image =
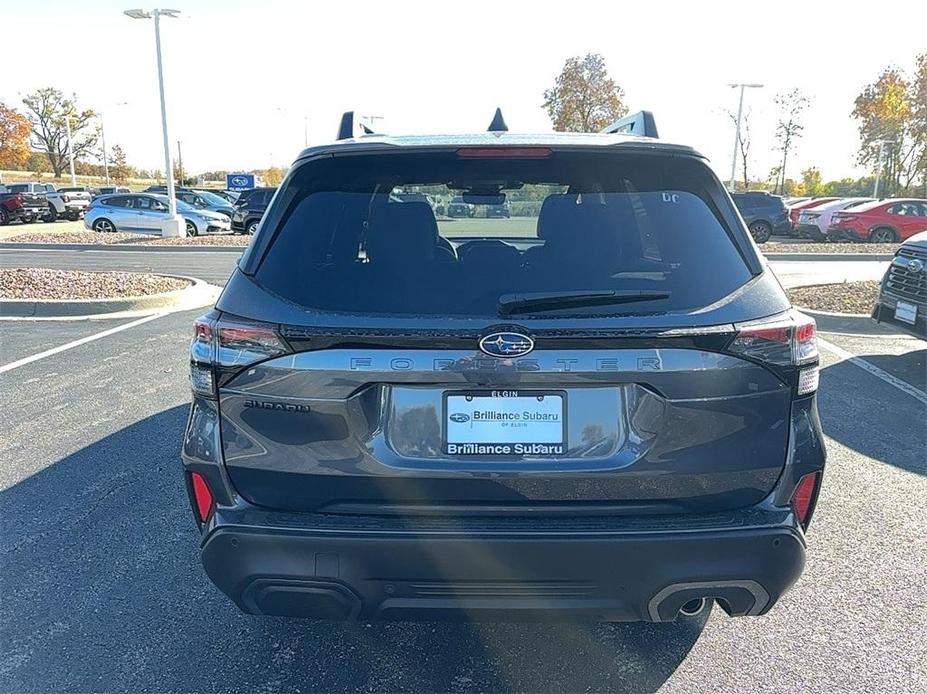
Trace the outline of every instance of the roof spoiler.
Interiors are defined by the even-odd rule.
[[[354,116],[354,111],[348,111],[343,113],[338,130],[336,140],[342,140],[354,138],[355,129]],[[375,132],[360,122],[358,123],[364,134],[372,134]]]
[[[621,133],[641,136],[655,138],[659,137],[653,113],[649,111],[640,111],[617,120],[604,128],[599,132],[611,134]]]

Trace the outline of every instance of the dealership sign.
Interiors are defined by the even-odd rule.
[[[234,174],[227,174],[226,179],[226,188],[231,191],[241,191],[251,189],[255,187],[255,174],[251,173],[238,173]]]

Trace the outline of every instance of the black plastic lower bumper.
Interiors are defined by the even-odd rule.
[[[764,614],[797,579],[804,566],[804,538],[790,513],[783,513],[776,524],[752,528],[728,515],[728,529],[684,530],[684,524],[663,532],[635,529],[572,533],[530,532],[478,535],[455,532],[321,530],[215,524],[206,537],[202,549],[202,560],[210,579],[246,613],[333,619],[583,619],[601,621],[668,621],[676,618],[682,605],[695,598],[714,598],[732,616]]]
[[[895,311],[897,299],[881,294],[878,299],[871,314],[873,319],[880,323],[887,323],[913,336],[923,339],[927,339],[927,307],[916,304],[918,310],[914,325],[895,318]]]

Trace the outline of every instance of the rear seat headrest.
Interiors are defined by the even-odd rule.
[[[373,262],[400,262],[404,263],[423,262],[434,259],[438,235],[437,223],[431,208],[426,202],[391,202],[382,204],[374,208],[371,214],[366,244],[367,255]]]

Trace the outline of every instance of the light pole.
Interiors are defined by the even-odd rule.
[[[183,221],[177,215],[174,181],[173,177],[170,142],[168,128],[164,88],[161,44],[160,37],[160,16],[175,18],[179,15],[179,10],[165,9],[154,9],[149,12],[141,9],[130,9],[123,12],[132,19],[154,19],[156,51],[161,112],[165,165],[165,175],[170,218],[164,225],[162,229],[162,236],[181,236],[181,232],[184,227]]]
[[[737,115],[731,172],[729,183],[729,189],[733,191],[735,180],[738,149],[740,145],[740,134],[742,114],[743,110],[744,94],[746,88],[761,88],[765,85],[752,83],[737,83],[728,85],[732,88],[740,88],[739,103]]]
[[[883,158],[885,145],[894,145],[894,140],[878,140],[879,150],[877,168],[874,184],[873,197],[878,199],[878,194],[883,166]]]
[[[71,116],[70,111],[66,116],[67,144],[68,150],[69,166],[71,185],[72,187],[76,187],[76,179],[72,141]]]

